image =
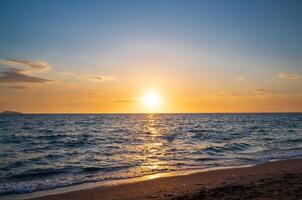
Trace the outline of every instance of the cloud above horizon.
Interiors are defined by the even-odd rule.
[[[9,87],[10,89],[23,90],[29,90],[33,88],[31,88],[26,86],[22,86],[18,85],[17,86],[13,86]]]
[[[243,81],[246,80],[246,77],[239,77],[235,80],[239,81]]]
[[[118,100],[114,100],[113,102],[118,103],[132,103],[137,102],[133,99],[116,99]]]
[[[9,59],[7,60],[0,60],[0,64],[8,67],[10,67],[5,70],[7,71],[0,72],[0,82],[5,83],[17,83],[21,82],[34,83],[45,83],[50,82],[53,80],[31,76],[31,74],[36,73],[38,73],[46,71],[50,69],[50,65],[45,62],[39,61],[19,60],[13,59]],[[16,67],[22,67],[21,69]],[[23,68],[26,67],[26,69]]]
[[[11,68],[6,71],[2,72],[0,78],[0,82],[7,83],[16,83],[20,82],[35,83],[45,83],[50,82],[53,80],[31,76],[23,73],[23,70],[18,69],[14,68]]]
[[[256,90],[255,89],[255,93],[259,94],[263,94],[267,92],[265,89],[261,88]]]
[[[90,81],[97,81],[95,82],[102,81],[107,81],[116,80],[116,77],[110,76],[94,75],[84,75],[80,76],[80,78]]]
[[[0,60],[0,64],[8,66],[21,67],[26,67],[29,69],[22,69],[22,72],[27,74],[36,73],[37,73],[49,70],[50,69],[50,65],[48,63],[41,61],[34,61],[24,60],[12,59],[9,59],[5,60]]]
[[[278,73],[278,78],[286,80],[295,80],[300,79],[300,75],[292,73],[283,72],[279,72],[281,73]]]

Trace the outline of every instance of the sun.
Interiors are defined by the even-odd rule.
[[[155,91],[151,91],[147,93],[146,93],[144,97],[143,95],[143,101],[144,105],[145,105],[151,108],[152,107],[158,107],[160,103],[160,96]]]

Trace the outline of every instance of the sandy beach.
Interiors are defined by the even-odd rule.
[[[238,168],[219,169],[217,170],[200,172],[187,175],[168,177],[155,178],[150,180],[145,180],[132,183],[125,183],[117,185],[108,186],[104,186],[56,194],[53,194],[40,197],[30,198],[32,200],[91,200],[95,199],[110,200],[143,199],[302,199],[302,159],[293,159],[291,160],[275,161],[248,167]]]

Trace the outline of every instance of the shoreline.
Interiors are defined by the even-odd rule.
[[[121,179],[114,180],[110,180],[95,182],[91,182],[78,184],[64,187],[60,187],[52,189],[46,190],[36,191],[31,193],[19,194],[11,194],[2,196],[4,200],[29,200],[43,197],[51,195],[59,195],[65,193],[73,192],[92,189],[102,187],[109,187],[135,183],[156,179],[171,177],[186,176],[193,174],[228,169],[235,169],[240,168],[251,167],[259,164],[252,164],[250,165],[234,166],[216,167],[200,169],[194,169],[182,170],[167,172],[158,173],[136,177]]]
[[[105,182],[87,183],[73,186],[65,187],[47,191],[40,191],[29,194],[11,195],[3,196],[3,199],[18,199],[41,200],[45,200],[60,199],[64,200],[73,199],[106,199],[110,200],[117,199],[144,199],[148,198],[159,199],[173,199],[181,197],[184,199],[190,199],[198,194],[203,190],[205,191],[205,196],[211,190],[219,188],[223,189],[223,188],[235,185],[248,186],[252,183],[281,177],[285,175],[302,175],[302,158],[297,158],[295,159],[270,161],[255,165],[228,167],[223,167],[195,170],[188,170],[149,175],[142,177]],[[302,179],[301,181],[301,188],[302,186]]]

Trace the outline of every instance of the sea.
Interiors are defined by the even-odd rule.
[[[22,194],[88,183],[120,180],[167,172],[225,167],[252,165],[269,161],[296,158],[302,157],[302,113],[249,113],[227,114],[221,113],[217,114],[34,114],[12,115],[0,115],[0,197],[11,194]]]

